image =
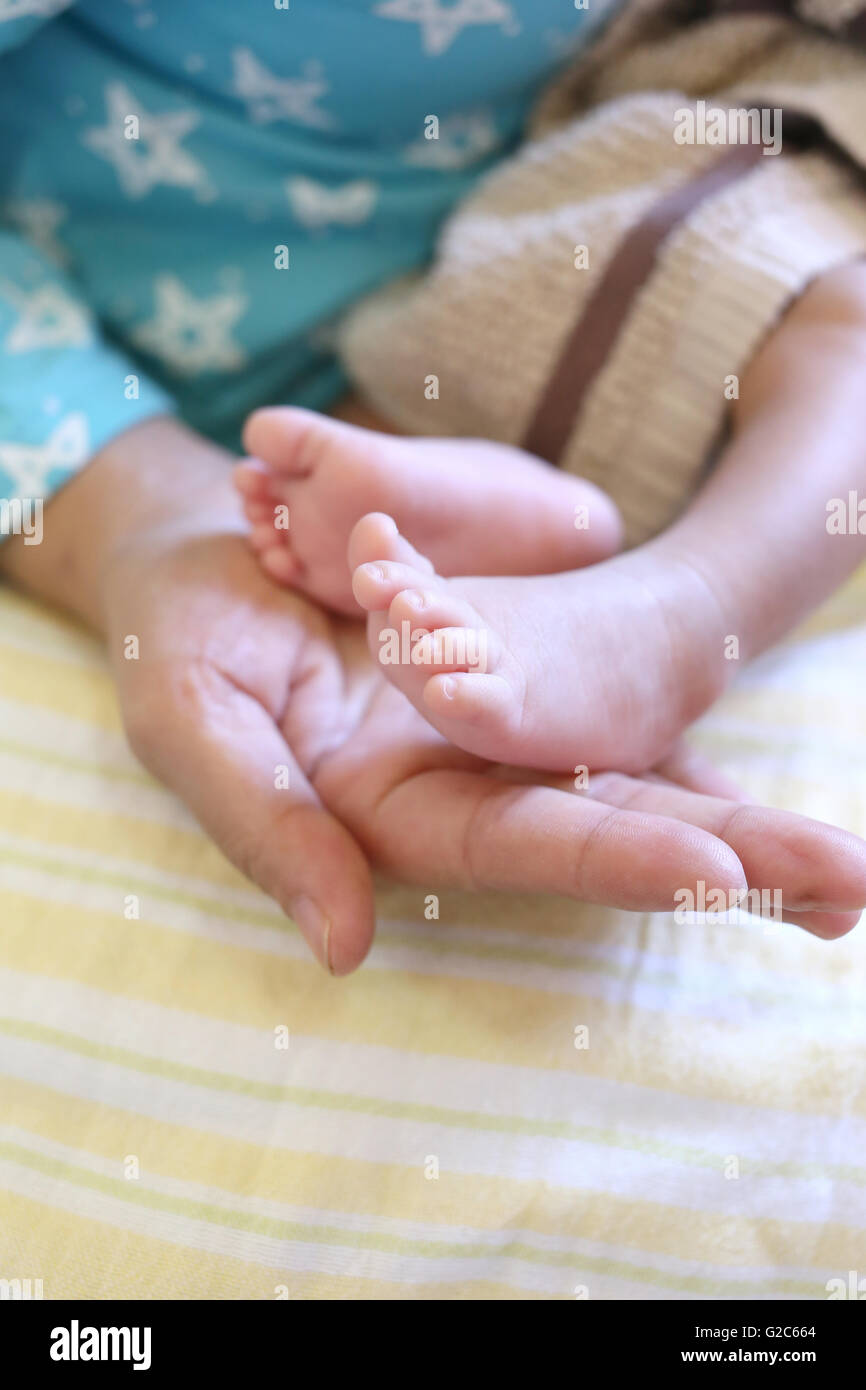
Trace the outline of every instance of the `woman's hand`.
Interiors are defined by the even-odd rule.
[[[301,598],[276,589],[262,576],[243,539],[224,455],[170,421],[153,421],[116,440],[46,511],[46,540],[41,548],[8,547],[2,562],[16,578],[88,618],[105,635],[132,744],[142,761],[181,796],[229,858],[295,918],[320,961],[338,975],[352,970],[365,956],[375,927],[370,865],[431,889],[439,885],[550,892],[631,909],[671,909],[677,888],[781,889],[788,916],[820,935],[838,935],[853,925],[866,898],[866,846],[855,837],[794,815],[755,807],[730,798],[721,778],[682,751],[643,779],[601,773],[586,791],[485,764],[448,746],[381,676],[369,659],[361,623],[330,619]],[[128,659],[130,637],[137,638],[138,659]]]
[[[584,900],[637,909],[670,909],[677,888],[782,887],[785,903],[821,901],[853,908],[866,892],[866,856],[851,838],[852,874],[848,892],[833,870],[834,840],[827,829],[793,816],[696,794],[658,776],[636,779],[607,774],[592,779],[592,795],[493,768],[448,746],[377,672],[367,653],[362,624],[328,619],[304,599],[277,590],[261,574],[242,539],[227,534],[183,537],[179,546],[146,539],[112,571],[108,637],[131,744],[146,765],[183,798],[227,855],[298,921],[320,961],[339,975],[357,966],[370,945],[374,926],[369,864],[432,889],[442,884],[562,893]],[[813,912],[803,920],[815,930],[834,934],[852,922]],[[127,662],[121,653],[130,634],[139,638],[140,660]],[[674,777],[688,778],[683,762],[667,769]],[[711,774],[691,771],[704,786]],[[827,885],[818,888],[823,861]]]

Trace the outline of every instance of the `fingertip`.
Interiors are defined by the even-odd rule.
[[[371,899],[369,910],[359,908],[350,918],[338,923],[333,921],[329,922],[325,937],[325,957],[327,970],[334,978],[342,978],[354,972],[363,962],[369,953],[375,934],[375,910]]]
[[[284,858],[280,868],[281,875],[290,877],[295,869],[297,874],[290,897],[280,895],[284,909],[304,936],[315,958],[325,971],[335,977],[345,976],[357,969],[369,952],[374,937],[376,922],[372,875],[366,856],[346,828],[322,811],[309,822],[310,832],[304,842],[304,849]]]
[[[321,905],[303,893],[290,900],[288,907],[289,915],[304,937],[314,957],[326,972],[337,979],[352,973],[359,967],[368,954],[375,933],[375,917],[371,900],[368,905],[361,905],[348,915],[327,916]]]
[[[846,913],[812,912],[795,912],[790,915],[790,920],[785,914],[785,920],[789,920],[802,929],[824,941],[836,941],[850,934],[858,925],[862,917],[862,910]]]
[[[721,891],[729,896],[744,894],[748,889],[748,878],[743,864],[736,852],[726,843],[708,831],[681,823],[675,844],[658,844],[656,862],[660,866],[670,851],[679,866],[675,883],[674,895],[686,890],[693,892],[697,890],[697,896]]]

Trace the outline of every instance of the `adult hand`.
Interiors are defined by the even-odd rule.
[[[718,776],[679,750],[664,766],[641,778],[601,773],[579,794],[570,785],[490,766],[447,745],[380,675],[368,656],[361,623],[330,619],[305,600],[271,586],[248,551],[228,482],[227,457],[170,421],[153,421],[117,439],[46,511],[46,543],[38,550],[9,545],[3,563],[13,576],[87,618],[105,634],[131,743],[144,763],[182,797],[227,856],[296,919],[320,962],[339,975],[356,968],[369,948],[375,924],[370,866],[431,888],[442,885],[567,894],[579,899],[639,910],[671,909],[677,889],[781,889],[788,918],[823,936],[837,935],[853,926],[866,899],[866,844],[847,833],[786,813],[755,807],[730,797]],[[131,634],[138,638],[139,660],[124,659],[124,643]]]

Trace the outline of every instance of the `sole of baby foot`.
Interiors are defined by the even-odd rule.
[[[429,555],[440,573],[515,574],[548,573],[594,563],[616,552],[621,542],[621,523],[614,503],[592,484],[564,473],[516,449],[486,441],[407,438],[377,433],[296,407],[275,407],[256,412],[247,423],[243,441],[252,457],[237,466],[234,477],[251,530],[250,541],[267,573],[276,581],[295,587],[334,610],[357,614],[345,553],[353,525],[362,515],[376,510],[394,516],[402,531]]]
[[[669,751],[682,731],[718,694],[695,645],[704,620],[691,593],[684,606],[689,617],[680,637],[661,601],[653,596],[651,576],[626,555],[591,568],[553,576],[444,579],[386,516],[370,515],[356,524],[348,547],[355,599],[368,614],[368,645],[384,674],[451,743],[484,758],[563,773],[585,768],[643,772]],[[667,574],[660,590],[671,587]]]

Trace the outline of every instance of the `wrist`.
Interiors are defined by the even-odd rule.
[[[0,550],[0,570],[14,582],[47,601],[61,605],[99,631],[106,631],[106,600],[119,564],[144,546],[168,543],[170,536],[240,528],[240,518],[230,483],[231,456],[170,417],[157,417],[141,423],[110,440],[72,480],[46,504],[42,544],[24,547],[21,537],[12,537]]]

